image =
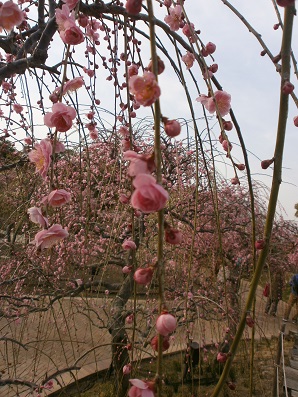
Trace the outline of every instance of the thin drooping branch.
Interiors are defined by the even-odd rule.
[[[264,231],[264,235],[265,247],[261,250],[254,275],[251,284],[249,292],[237,331],[230,349],[229,356],[219,381],[214,390],[212,397],[216,397],[220,394],[228,375],[234,358],[243,334],[246,323],[246,315],[251,309],[262,272],[269,251],[269,247],[278,198],[279,188],[282,181],[282,163],[288,113],[288,108],[289,96],[280,89],[280,96],[279,116],[274,158],[275,156],[274,168],[271,191],[268,205],[268,209]],[[289,6],[285,8],[284,27],[281,49],[281,59],[282,63],[281,74],[281,88],[285,81],[289,80],[290,72],[290,60],[293,22],[295,11],[295,6]]]

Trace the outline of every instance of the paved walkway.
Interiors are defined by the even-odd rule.
[[[0,319],[0,325],[2,340],[0,347],[0,370],[2,374],[2,380],[7,378],[24,380],[41,384],[46,377],[50,377],[53,373],[72,367],[80,367],[80,369],[65,373],[58,377],[59,384],[54,380],[54,388],[50,391],[44,391],[44,395],[48,395],[59,388],[98,371],[108,368],[111,360],[110,345],[110,336],[106,328],[108,315],[111,309],[111,298],[80,298],[64,299],[62,303],[56,302],[50,310],[40,313],[31,314],[28,319],[22,319],[20,321]],[[262,297],[262,289],[259,287],[257,294],[257,319],[255,327],[256,333],[256,338],[277,336],[278,334],[285,303],[280,301],[277,317],[265,316],[264,311],[266,298]],[[194,324],[192,332],[195,341],[199,342],[201,346],[221,341],[225,335],[226,325],[225,321],[213,321],[197,320]],[[26,397],[32,396],[31,391],[21,386],[0,386],[0,397]],[[185,328],[180,328],[171,343],[170,351],[176,351],[184,349],[186,345]],[[148,322],[150,310],[145,305],[145,301],[141,300],[138,303],[140,311],[144,312],[143,319],[138,320],[138,325]],[[137,346],[141,347],[135,354],[135,359],[142,359],[147,355],[142,346],[145,337],[137,336]],[[248,282],[243,282],[241,286],[241,300],[244,302],[248,287]],[[287,323],[286,331],[297,330],[297,325]],[[21,341],[22,345],[12,342],[11,339]],[[247,332],[244,337],[250,337]],[[153,350],[147,349],[150,354]],[[149,339],[154,335],[150,334]]]

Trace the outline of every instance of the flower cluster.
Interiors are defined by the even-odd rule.
[[[134,75],[129,78],[129,88],[130,92],[134,95],[136,103],[143,106],[151,106],[159,97],[161,93],[160,88],[157,82],[155,75],[151,72],[144,72],[143,76]]]
[[[62,40],[65,44],[72,45],[78,45],[84,41],[84,37],[83,33],[80,28],[76,24],[75,19],[75,15],[74,11],[70,12],[70,9],[67,4],[64,4],[61,9],[56,9],[56,20],[58,27],[60,36]]]
[[[220,114],[223,117],[229,113],[231,106],[231,95],[224,91],[215,91],[213,97],[202,94],[196,99],[199,102],[210,112],[208,113],[214,113],[217,109]]]
[[[14,2],[9,0],[2,4],[1,2],[0,7],[0,32],[4,29],[8,30],[9,32],[15,26],[17,26],[21,24],[24,19],[24,15],[21,9]]]

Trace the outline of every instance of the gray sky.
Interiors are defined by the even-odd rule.
[[[260,57],[262,49],[256,38],[247,29],[241,21],[219,0],[186,0],[185,7],[191,21],[195,24],[195,28],[201,30],[201,38],[204,43],[210,41],[215,43],[217,47],[214,57],[219,66],[219,70],[215,75],[225,90],[232,95],[232,106],[242,131],[247,148],[251,153],[249,157],[254,179],[262,182],[270,187],[271,183],[272,169],[262,170],[260,166],[260,160],[273,158],[277,125],[280,83],[280,77],[268,56]],[[298,200],[298,163],[297,159],[298,137],[298,128],[293,125],[293,118],[298,112],[291,98],[284,157],[283,182],[280,189],[280,201],[287,213],[285,218],[294,219],[294,205]],[[282,29],[274,30],[273,25],[278,22],[271,0],[231,0],[230,2],[243,14],[248,21],[262,37],[272,53],[277,56],[280,48]],[[298,39],[297,16],[294,20],[293,51],[298,57]],[[232,154],[241,160],[241,152],[234,146]],[[292,75],[292,81],[298,90],[297,76]],[[229,135],[230,140],[234,142],[235,132],[231,131]],[[282,16],[283,16],[283,9],[279,8]],[[221,171],[225,173],[224,166]],[[226,176],[230,177],[228,170]]]

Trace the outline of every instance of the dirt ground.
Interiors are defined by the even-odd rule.
[[[255,342],[255,350],[253,364],[253,383],[252,394],[250,394],[250,366],[251,348],[250,341],[243,342],[239,352],[235,359],[229,379],[221,395],[222,397],[235,396],[244,397],[252,395],[258,397],[271,397],[277,342],[277,337],[270,340],[265,339]],[[210,397],[220,373],[221,369],[217,362],[214,361],[215,353],[211,348],[204,356],[200,364],[195,369],[192,378],[188,376],[182,384],[185,356],[181,353],[177,353],[169,357],[165,357],[164,362],[165,374],[163,392],[163,397]],[[103,381],[95,385],[92,389],[80,394],[76,394],[76,397],[114,397],[113,384],[112,380],[103,379]],[[155,367],[155,361],[139,363],[135,373],[131,376],[134,378],[149,379],[154,377]],[[293,346],[293,340],[290,338],[284,342],[285,360],[285,365],[287,365],[287,356],[289,351]],[[280,377],[280,395],[283,395],[282,385],[284,380]]]

